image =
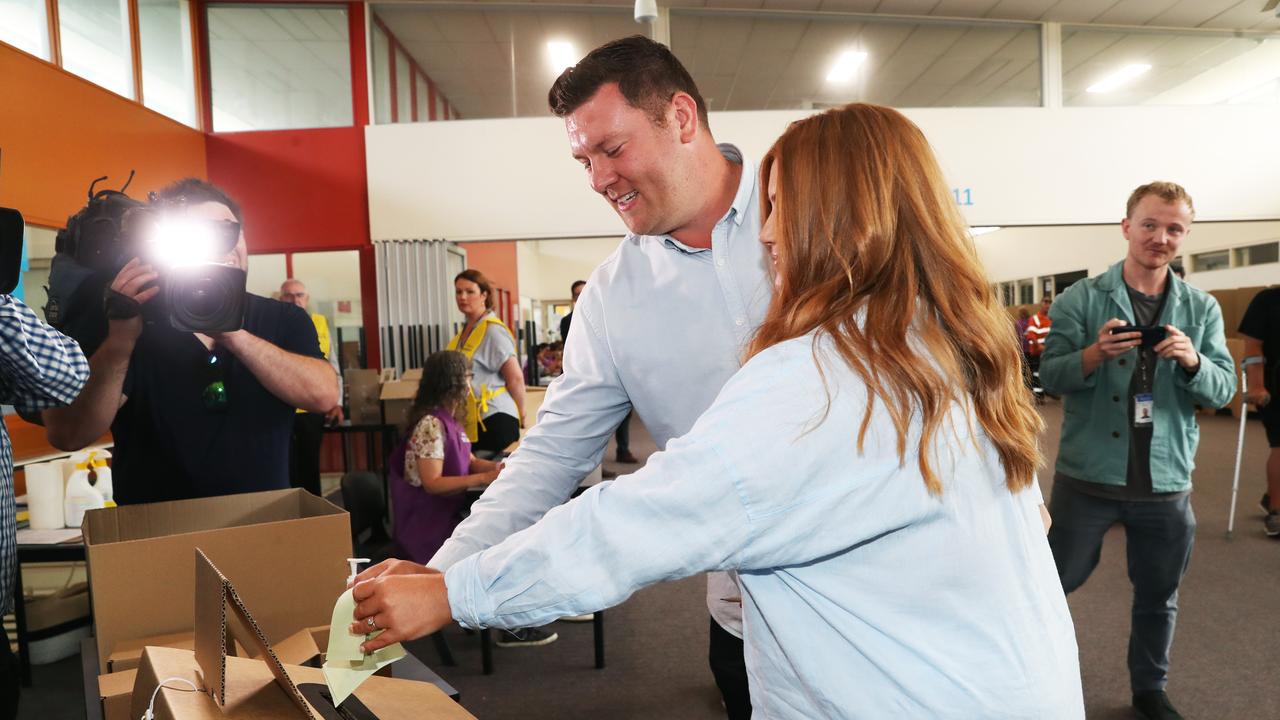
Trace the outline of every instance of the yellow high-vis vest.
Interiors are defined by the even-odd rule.
[[[469,385],[469,393],[463,425],[471,442],[477,442],[479,430],[484,428],[483,419],[489,408],[489,402],[495,397],[507,391],[505,384],[493,389],[486,384],[482,384],[479,395]],[[490,325],[497,325],[514,337],[509,328],[496,316],[490,315],[481,319],[473,330],[465,343],[461,343],[461,331],[450,340],[446,349],[460,351],[471,360],[483,341]]]

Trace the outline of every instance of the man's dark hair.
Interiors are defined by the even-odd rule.
[[[577,292],[579,288],[586,284],[586,280],[578,280],[573,282],[571,286],[571,294]]]
[[[563,117],[573,112],[589,100],[604,84],[617,83],[620,91],[632,107],[646,112],[659,124],[663,123],[665,107],[677,92],[685,92],[694,99],[702,125],[709,126],[706,105],[689,72],[666,46],[641,35],[635,35],[607,43],[595,49],[575,65],[563,71],[549,91],[548,102],[554,116]]]
[[[152,203],[159,206],[167,206],[180,205],[185,206],[201,204],[207,202],[214,202],[225,205],[233,214],[238,222],[243,223],[241,208],[226,192],[214,184],[195,178],[188,177],[170,184],[150,195]]]

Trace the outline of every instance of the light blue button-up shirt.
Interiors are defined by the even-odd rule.
[[[756,166],[731,145],[720,145],[721,153],[743,167],[738,189],[729,211],[714,227],[710,249],[692,249],[667,236],[628,236],[605,262],[591,274],[577,304],[564,355],[564,373],[549,388],[535,424],[508,461],[504,472],[473,506],[472,513],[428,564],[442,570],[534,523],[550,509],[566,501],[584,477],[600,464],[610,436],[633,407],[660,449],[689,430],[740,366],[746,343],[763,318],[772,292],[765,251],[759,241],[759,204]],[[724,573],[708,577],[708,605],[713,617],[725,630],[741,635],[741,612],[736,584]]]
[[[864,382],[833,354],[829,340],[818,345],[825,378],[817,372],[812,335],[771,347],[751,360],[727,385],[689,433],[673,441],[636,473],[595,487],[503,542],[455,564],[444,575],[453,616],[467,626],[520,628],[615,605],[646,585],[710,570],[737,570],[743,593],[747,663],[755,718],[1082,718],[1084,714],[1074,629],[1041,523],[1039,491],[1009,492],[997,451],[969,410],[955,404],[930,453],[944,489],[940,497],[929,495],[916,462],[920,423],[913,415],[904,463],[898,460],[895,427],[882,402],[874,407],[862,453],[855,440],[867,404]]]

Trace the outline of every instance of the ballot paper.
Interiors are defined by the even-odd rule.
[[[355,602],[352,589],[348,589],[337,599],[332,616],[326,658],[322,668],[335,707],[339,705],[349,696],[370,676],[383,667],[405,656],[405,649],[398,643],[367,654],[359,649],[362,643],[380,633],[352,635],[349,628],[354,620]]]

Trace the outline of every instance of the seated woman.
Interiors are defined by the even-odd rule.
[[[1045,537],[1036,478],[1040,421],[1021,379],[1018,344],[981,268],[972,240],[923,133],[899,112],[873,105],[851,105],[794,122],[761,162],[763,227],[760,236],[776,267],[775,297],[739,371],[696,425],[633,475],[596,486],[525,530],[434,575],[414,564],[387,562],[358,577],[354,633],[386,628],[365,649],[425,634],[454,619],[469,627],[528,625],[616,605],[646,585],[712,570],[738,571],[752,706],[761,718],[1082,718],[1083,707],[1075,632]]]
[[[453,532],[466,505],[465,491],[468,487],[485,486],[496,480],[501,464],[475,458],[471,453],[471,445],[458,419],[468,395],[471,377],[470,362],[463,353],[448,350],[435,353],[427,358],[414,402],[408,414],[408,435],[392,453],[392,458],[403,458],[403,462],[393,462],[389,481],[393,512],[393,533],[398,557],[421,563],[427,562]]]

